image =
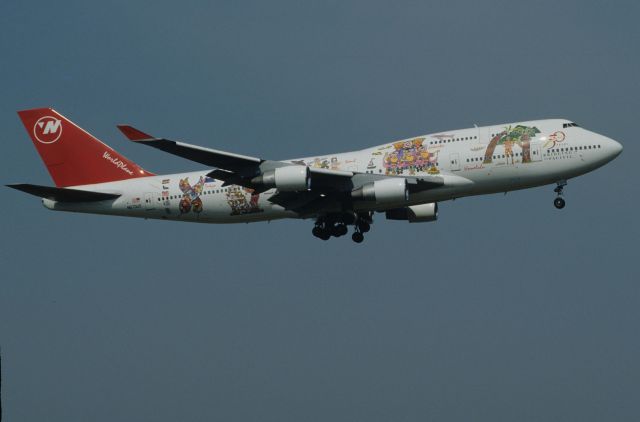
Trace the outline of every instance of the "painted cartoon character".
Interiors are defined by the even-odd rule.
[[[392,174],[399,174],[400,172],[398,155],[391,154],[389,158],[389,170],[390,168]]]
[[[193,212],[197,213],[198,214],[202,212],[203,210],[203,203],[201,199],[199,197],[194,200],[191,202]]]
[[[407,150],[405,153],[403,163],[403,168],[408,169],[410,175],[414,175],[415,173],[415,158],[414,151],[412,150]]]
[[[245,188],[245,191],[251,195],[250,197],[249,206],[251,210],[255,210],[259,209],[259,205],[258,205],[260,194],[253,189],[247,188]]]
[[[330,169],[333,170],[339,170],[340,166],[340,164],[338,161],[337,157],[332,157],[330,161]]]
[[[401,141],[391,144],[395,151],[385,154],[383,161],[383,166],[387,175],[399,175],[408,171],[410,175],[414,175],[418,172],[425,171],[428,167],[431,173],[439,173],[438,169],[432,170],[432,167],[436,166],[436,161],[432,160],[433,156],[424,145],[425,138],[417,138],[407,141]]]
[[[188,176],[187,178],[181,179],[179,181],[179,189],[184,193],[188,192],[191,188],[190,183],[189,185]]]
[[[179,209],[181,214],[183,214],[187,213],[191,211],[191,201],[189,197],[190,196],[184,195],[181,199],[179,203]]]
[[[236,187],[227,191],[227,202],[231,210],[231,215],[240,215],[261,212],[265,211],[259,207],[259,202],[260,194],[254,190],[249,188],[244,188]],[[250,198],[247,198],[247,194],[249,194]]]
[[[204,181],[201,177],[201,179],[197,184],[192,187],[194,193],[198,196],[199,196],[202,194],[204,185]]]
[[[179,209],[182,214],[188,213],[192,210],[199,215],[203,210],[203,203],[200,197],[203,191],[206,180],[205,178],[201,176],[198,182],[192,186],[189,182],[188,177],[179,180],[179,188],[182,193],[183,191],[183,196],[179,204]]]
[[[312,167],[318,168],[329,169],[329,162],[327,159],[315,158],[313,162]]]
[[[421,163],[420,167],[420,171],[424,171],[429,165],[431,156],[430,152],[425,149],[424,149],[420,151],[420,159]]]

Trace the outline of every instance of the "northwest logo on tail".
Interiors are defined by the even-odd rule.
[[[40,142],[46,144],[50,144],[55,142],[61,137],[62,129],[61,120],[55,118],[50,116],[44,116],[37,120],[34,126],[33,131],[35,138]]]

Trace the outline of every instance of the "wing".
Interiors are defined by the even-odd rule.
[[[121,131],[129,140],[156,148],[161,150],[208,166],[222,169],[233,172],[241,172],[248,168],[253,168],[261,165],[267,161],[258,158],[231,153],[161,138],[155,138],[139,130],[127,125],[117,125]]]

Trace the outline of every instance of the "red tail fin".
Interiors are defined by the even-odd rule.
[[[153,175],[100,141],[66,118],[50,108],[41,108],[21,111],[18,114],[57,187],[65,187],[114,181]]]

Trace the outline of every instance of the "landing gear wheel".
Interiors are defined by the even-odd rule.
[[[358,225],[360,232],[365,233],[369,232],[371,227],[370,228],[370,224],[367,222],[361,221]]]
[[[333,232],[334,232],[334,236],[339,237],[347,234],[348,232],[347,226],[343,224],[339,224],[335,226]]]
[[[328,240],[331,236],[326,229],[319,225],[316,225],[312,230],[312,234],[316,237],[323,240]]]
[[[565,207],[566,204],[564,199],[560,197],[557,197],[554,201],[554,205],[557,209],[561,209]]]
[[[358,232],[354,232],[352,235],[352,240],[357,243],[361,243],[364,239],[364,237],[362,233]]]

